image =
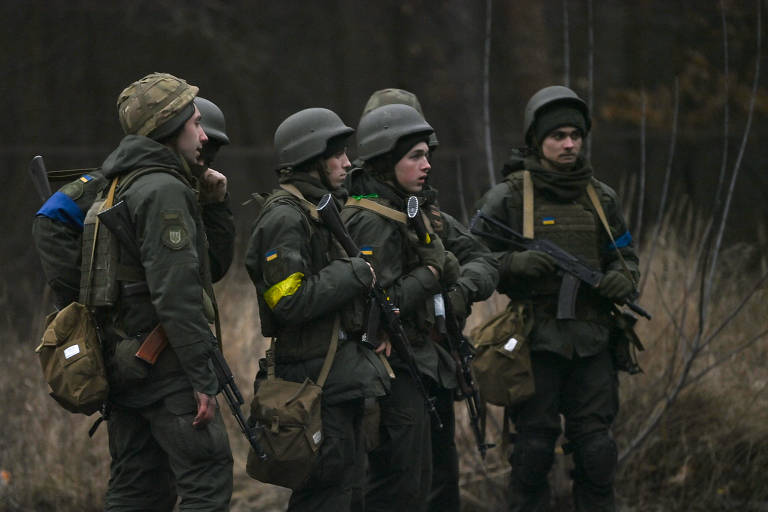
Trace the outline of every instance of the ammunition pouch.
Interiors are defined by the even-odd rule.
[[[614,308],[612,312],[613,323],[611,328],[610,337],[610,349],[616,369],[634,375],[642,372],[637,357],[637,352],[645,349],[634,330],[634,326],[637,321],[637,317],[628,312]]]
[[[470,338],[474,340],[476,351],[472,364],[472,369],[483,399],[489,403],[501,406],[515,406],[534,395],[535,385],[530,356],[529,335],[533,326],[532,306],[526,302],[511,301],[505,309],[492,317],[483,324],[473,329]]]
[[[64,408],[71,412],[89,415],[99,410],[107,398],[109,390],[101,345],[91,313],[83,304],[73,302],[60,311],[50,314],[46,319],[46,328],[41,342],[35,350],[39,357],[44,376],[50,388],[49,394]]]

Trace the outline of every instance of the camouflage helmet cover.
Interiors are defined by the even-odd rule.
[[[193,100],[201,114],[201,124],[204,131],[209,139],[214,141],[221,145],[228,145],[230,140],[226,132],[226,121],[223,112],[216,104],[209,100],[198,96]]]
[[[184,80],[167,73],[152,73],[142,78],[125,88],[118,97],[117,104],[119,119],[124,133],[147,136],[181,112],[195,97],[199,89],[195,86],[190,85]]]
[[[330,139],[340,136],[349,135],[354,132],[353,128],[346,126],[339,116],[332,111],[324,108],[308,108],[295,113],[284,120],[278,127],[274,136],[274,148],[278,163],[278,169],[296,166],[324,153]]]
[[[413,108],[424,118],[424,114],[417,96],[413,93],[402,89],[394,88],[388,88],[375,91],[369,98],[364,108],[361,118],[371,111],[383,105],[398,104],[408,105]],[[432,149],[439,147],[439,142],[434,131],[429,137],[428,145]]]
[[[570,105],[577,108],[583,114],[587,132],[589,132],[591,125],[591,119],[587,105],[574,91],[567,87],[563,86],[550,86],[539,90],[529,100],[525,108],[523,132],[526,143],[531,143],[530,138],[537,113],[544,107],[556,103]]]
[[[422,133],[428,136],[434,132],[432,128],[416,110],[408,105],[398,104],[391,104],[382,106],[370,111],[361,118],[357,131],[357,143],[358,157],[364,161],[391,151],[402,137]]]

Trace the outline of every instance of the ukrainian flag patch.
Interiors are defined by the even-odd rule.
[[[265,254],[265,260],[268,262],[278,258],[278,250],[274,249],[269,251]]]
[[[543,217],[542,220],[542,224],[545,225],[554,225],[555,223],[555,218],[553,217]]]
[[[360,251],[362,255],[368,256],[372,256],[373,254],[373,250],[371,246],[363,246]]]
[[[94,179],[92,176],[85,174],[87,175],[82,175],[79,179],[81,182],[86,183]]]

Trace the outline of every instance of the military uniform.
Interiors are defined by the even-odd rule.
[[[493,292],[498,281],[498,265],[494,257],[485,246],[471,235],[467,229],[455,218],[439,209],[436,189],[424,188],[422,209],[426,214],[432,228],[442,241],[446,250],[454,254],[462,267],[458,281],[447,290],[454,312],[463,327],[464,320],[470,312],[472,303],[487,299]],[[435,386],[432,390],[436,399],[435,405],[443,425],[443,429],[438,429],[433,419],[431,432],[432,448],[433,474],[429,502],[429,510],[458,512],[460,508],[459,492],[458,455],[455,442],[455,413],[454,408],[455,390],[442,388]]]
[[[548,506],[547,474],[553,462],[554,446],[560,431],[560,413],[566,420],[566,436],[574,448],[574,493],[578,510],[613,510],[612,486],[615,467],[616,447],[609,430],[618,410],[618,380],[609,349],[610,311],[613,304],[588,286],[581,286],[577,295],[575,320],[556,320],[559,276],[551,274],[535,278],[525,278],[510,272],[510,260],[519,249],[487,238],[487,243],[499,259],[500,277],[498,289],[512,300],[524,300],[533,303],[534,326],[529,338],[536,390],[535,395],[510,411],[518,433],[511,461],[513,471],[510,510],[542,510]],[[494,217],[519,232],[523,231],[523,169],[530,171],[533,182],[533,221],[535,237],[548,239],[603,272],[612,270],[625,271],[618,252],[622,255],[628,270],[637,278],[637,260],[616,194],[610,187],[592,177],[591,168],[581,160],[574,170],[564,172],[560,180],[541,178],[553,174],[543,169],[537,157],[516,156],[504,169],[505,181],[488,191],[479,204],[484,214]],[[587,182],[594,186],[616,242],[609,237],[586,193]],[[481,221],[477,226],[482,230],[504,236],[497,228]]]
[[[435,323],[433,295],[442,291],[442,284],[421,261],[413,246],[418,243],[413,233],[403,224],[367,209],[352,205],[345,208],[343,217],[350,233],[376,270],[377,278],[392,300],[400,309],[404,328],[415,354],[418,368],[425,383],[445,389],[456,388],[455,365],[447,352],[432,341],[431,334]],[[430,420],[422,397],[411,378],[404,363],[394,353],[390,359],[396,374],[390,395],[380,401],[381,411],[380,445],[369,454],[369,476],[366,494],[366,510],[418,510],[426,503],[432,479]],[[349,183],[351,195],[371,196],[372,201],[401,212],[405,210],[405,196],[393,187],[379,181],[363,170],[354,170]]]
[[[378,356],[359,342],[363,331],[365,301],[371,287],[373,277],[369,266],[362,258],[348,257],[331,232],[316,215],[315,204],[330,191],[321,178],[305,172],[292,170],[281,173],[281,187],[268,197],[251,233],[246,258],[246,268],[256,288],[263,336],[274,338],[276,376],[290,381],[303,382],[307,377],[316,382],[334,334],[333,330],[338,320],[338,348],[322,393],[322,416],[323,442],[308,481],[291,495],[289,506],[290,511],[318,510],[337,511],[350,510],[351,504],[359,501],[360,478],[364,477],[358,465],[362,448],[361,425],[364,398],[383,396],[389,388],[389,378]],[[293,115],[281,127],[292,126],[308,130],[318,124],[312,133],[322,132],[328,125],[332,128],[318,144],[307,152],[302,150],[298,163],[310,161],[325,151],[328,138],[347,135],[350,131],[333,112],[322,109],[309,109]],[[279,154],[285,132],[278,127],[276,148]],[[339,204],[345,197],[343,190],[337,192]]]
[[[181,509],[226,510],[232,491],[232,459],[225,427],[218,411],[213,421],[201,429],[191,427],[198,407],[192,390],[212,396],[218,394],[218,381],[207,360],[217,343],[209,327],[214,320],[214,301],[205,222],[194,186],[195,181],[184,161],[167,147],[146,137],[128,135],[102,165],[103,178],[110,180],[129,176],[135,169],[154,169],[139,176],[123,187],[118,184],[116,197],[126,203],[135,228],[141,261],[136,261],[127,248],[120,246],[119,261],[121,266],[140,270],[143,281],[121,280],[121,296],[116,306],[99,312],[97,316],[103,328],[104,348],[110,383],[110,417],[108,423],[112,463],[105,507],[109,510],[167,510],[175,504],[177,492],[182,498]],[[123,345],[133,352],[136,344],[159,323],[164,327],[169,343],[154,365],[146,369],[146,375],[135,375],[133,365],[142,363],[124,355]],[[208,215],[218,239],[217,247],[230,245],[218,261],[225,262],[230,258],[233,238],[225,239],[232,219],[225,205],[209,207]]]

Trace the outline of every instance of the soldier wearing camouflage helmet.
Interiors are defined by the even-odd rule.
[[[365,302],[375,278],[372,268],[363,258],[349,258],[326,226],[318,220],[315,205],[326,194],[330,192],[340,208],[346,198],[343,183],[350,165],[346,152],[347,140],[353,132],[334,112],[323,108],[309,108],[291,115],[278,126],[274,138],[279,188],[267,197],[253,226],[246,255],[246,268],[256,288],[263,336],[274,338],[275,373],[281,378],[301,383],[307,378],[316,380],[334,338],[338,344],[322,396],[322,442],[314,469],[306,482],[292,493],[288,507],[290,511],[347,511],[360,500],[352,494],[360,488],[364,470],[354,464],[360,460],[361,439],[360,424],[365,398],[383,396],[389,388],[389,379],[380,359],[360,342],[363,331]],[[382,344],[378,350],[388,351],[387,344]]]
[[[574,319],[559,319],[557,303],[560,280],[551,256],[537,251],[525,251],[489,238],[484,241],[498,257],[500,269],[499,291],[509,296],[511,301],[532,304],[533,329],[529,335],[535,394],[511,406],[507,412],[515,423],[517,434],[511,460],[510,511],[544,510],[549,504],[548,473],[553,463],[555,444],[561,432],[561,414],[565,420],[565,435],[574,454],[573,491],[576,511],[615,511],[613,484],[618,451],[609,429],[618,411],[618,382],[609,340],[614,304],[621,304],[632,294],[639,276],[638,261],[616,192],[593,176],[593,169],[581,151],[592,122],[585,102],[570,88],[550,85],[533,95],[525,108],[523,131],[527,147],[514,153],[502,172],[506,181],[489,190],[480,202],[482,211],[529,237],[548,239],[606,274],[597,288],[579,287]],[[478,230],[505,236],[482,220],[477,224]]]
[[[114,185],[114,203],[125,202],[136,235],[134,248],[121,245],[116,255],[120,266],[117,276],[120,292],[113,307],[93,307],[103,331],[103,342],[110,386],[108,431],[112,458],[105,510],[171,510],[179,497],[181,510],[227,510],[232,490],[232,460],[227,433],[215,400],[220,386],[208,360],[218,344],[209,327],[217,321],[212,282],[221,277],[222,269],[210,263],[207,235],[211,235],[208,224],[231,223],[231,216],[216,209],[215,201],[199,206],[197,185],[200,174],[194,169],[207,138],[200,125],[200,113],[193,101],[199,89],[168,73],[152,73],[125,88],[117,100],[119,118],[126,135],[102,164],[102,174],[109,185],[101,197]],[[147,365],[134,356],[139,344],[159,323],[169,340],[154,365]]]
[[[439,191],[429,185],[429,177],[434,173],[433,168],[428,175],[427,181],[419,194],[421,208],[429,220],[431,226],[442,241],[445,247],[458,261],[460,268],[456,281],[443,286],[443,294],[447,295],[454,311],[450,311],[462,325],[470,310],[472,303],[486,299],[493,293],[498,277],[495,259],[487,248],[473,237],[459,221],[440,209],[437,198]],[[434,385],[432,390],[435,398],[435,405],[443,424],[443,429],[438,429],[433,419],[431,424],[432,480],[428,510],[448,512],[460,510],[459,489],[458,458],[455,440],[454,388]],[[416,95],[403,89],[388,88],[374,92],[365,105],[363,116],[375,109],[385,105],[398,104],[409,105],[423,116],[421,105]],[[431,155],[439,145],[437,137],[434,131],[427,140]],[[440,340],[442,348],[448,349],[443,338],[436,332],[434,338]]]

